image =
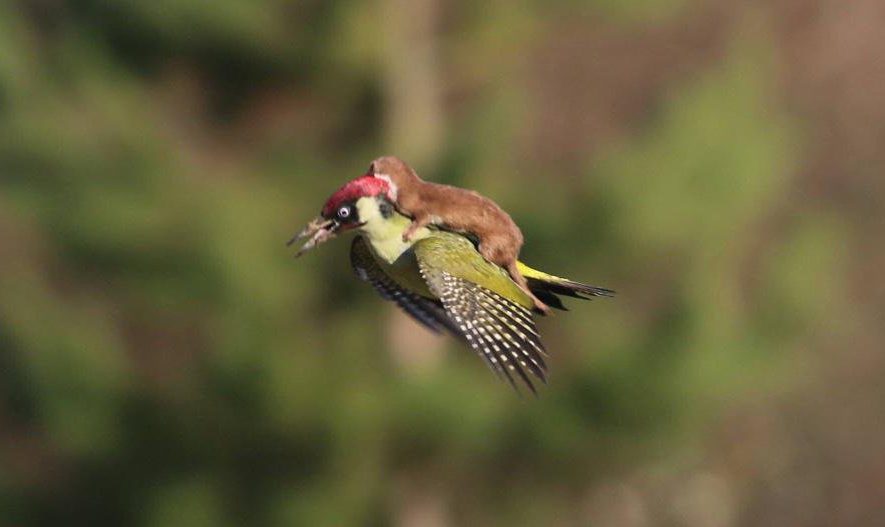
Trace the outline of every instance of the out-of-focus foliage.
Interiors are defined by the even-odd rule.
[[[0,1],[0,524],[7,525],[623,525],[864,525],[884,521],[875,492],[862,484],[885,474],[857,453],[885,436],[869,397],[882,394],[869,384],[884,365],[870,350],[885,340],[874,324],[883,306],[882,287],[867,280],[885,260],[879,230],[883,157],[866,136],[885,137],[875,125],[885,106],[854,86],[883,72],[861,65],[881,48],[879,33],[862,24],[849,33],[871,46],[831,50],[821,38],[880,11],[868,0],[830,20],[791,0],[747,6],[718,0],[552,2],[131,0],[62,2]],[[616,300],[568,303],[571,310],[539,323],[551,352],[551,383],[537,400],[518,398],[457,343],[430,337],[350,275],[347,241],[334,241],[296,261],[283,243],[316,213],[329,193],[384,152],[411,160],[425,177],[479,189],[509,209],[527,234],[524,259],[542,269],[619,290]]]

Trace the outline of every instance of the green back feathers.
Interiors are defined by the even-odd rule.
[[[415,243],[415,253],[420,265],[441,269],[453,276],[481,286],[505,298],[518,305],[531,309],[533,305],[531,298],[511,279],[506,271],[498,266],[489,262],[482,257],[471,242],[463,236],[443,231],[433,231],[431,235]]]
[[[505,270],[483,258],[471,240],[462,235],[441,230],[421,228],[408,243],[401,239],[411,220],[398,214],[384,215],[378,213],[377,202],[363,197],[357,204],[360,210],[361,232],[352,245],[351,262],[358,277],[370,283],[382,297],[393,302],[426,327],[435,332],[445,331],[459,338],[479,355],[494,372],[514,385],[521,380],[530,390],[535,391],[531,376],[546,383],[545,350],[534,323],[532,313],[533,301],[510,277]],[[584,298],[588,296],[610,296],[613,292],[540,272],[520,263],[520,268],[533,292],[550,305],[564,309],[556,294]]]

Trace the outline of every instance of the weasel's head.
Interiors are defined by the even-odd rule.
[[[415,182],[419,182],[420,179],[412,168],[407,165],[404,161],[394,156],[383,156],[373,161],[370,165],[366,175],[371,176],[388,182],[389,189],[387,197],[393,202],[396,202],[398,193],[401,189]]]

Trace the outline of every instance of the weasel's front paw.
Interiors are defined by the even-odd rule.
[[[416,223],[412,222],[407,228],[402,235],[403,242],[409,242],[417,231],[419,227]]]

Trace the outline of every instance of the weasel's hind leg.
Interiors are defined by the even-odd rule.
[[[546,315],[550,313],[550,307],[534,295],[531,291],[525,278],[518,270],[517,261],[518,247],[514,250],[511,243],[508,245],[507,240],[503,240],[487,237],[480,242],[479,251],[485,259],[505,269],[513,280],[532,300],[535,310],[540,313]]]
[[[525,293],[529,295],[533,302],[535,310],[545,315],[550,314],[550,307],[547,305],[533,294],[529,287],[526,279],[520,272],[517,265],[516,260],[513,260],[504,267],[514,281]]]

